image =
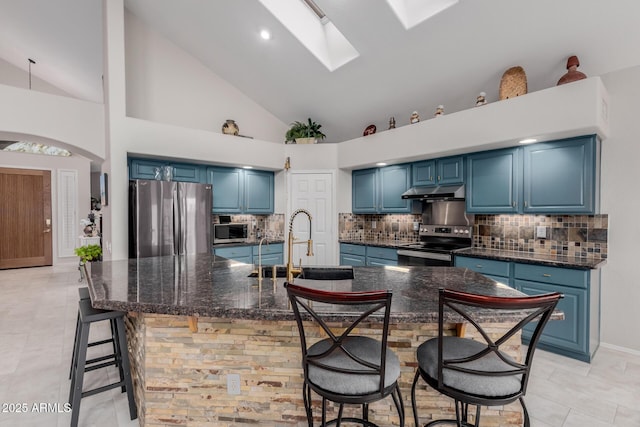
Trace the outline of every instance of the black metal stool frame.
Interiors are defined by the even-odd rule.
[[[334,424],[340,426],[341,421],[354,422],[370,427],[378,427],[368,417],[368,404],[391,396],[400,416],[400,426],[404,426],[405,412],[399,385],[397,381],[385,387],[386,356],[392,291],[352,292],[333,292],[307,288],[289,283],[284,283],[295,315],[299,331],[302,349],[304,377],[303,399],[309,427],[313,427],[312,398],[312,390],[322,397],[322,426]],[[384,309],[381,345],[380,363],[371,363],[356,356],[343,346],[344,341],[359,324],[373,314]],[[376,375],[380,377],[378,389],[373,393],[353,395],[336,393],[319,387],[309,379],[309,366],[315,366],[325,370],[348,374],[365,375]],[[318,313],[311,308],[313,302],[343,305],[369,305],[368,309],[362,313],[340,335],[336,335]],[[303,316],[301,308],[321,327],[331,341],[331,346],[325,351],[319,354],[309,354]],[[340,368],[323,363],[323,359],[339,348],[363,369],[354,369]],[[362,404],[362,418],[342,417],[344,404]],[[327,400],[339,403],[337,419],[326,421]]]
[[[463,427],[478,427],[480,422],[480,407],[505,405],[518,400],[523,407],[524,427],[530,427],[530,422],[528,412],[523,397],[526,392],[530,369],[537,343],[544,328],[551,316],[558,302],[563,296],[560,292],[524,297],[500,297],[479,295],[443,289],[439,289],[439,301],[437,376],[432,376],[419,366],[416,372],[412,386],[412,400],[415,425],[419,425],[415,392],[418,381],[421,378],[431,387],[441,393],[455,399],[456,419],[442,419],[429,422],[424,426],[429,426],[448,423]],[[452,310],[472,325],[480,334],[486,345],[484,349],[468,356],[454,359],[447,359],[443,352],[444,332],[444,317],[445,307]],[[472,394],[449,386],[444,381],[444,369],[485,377],[510,376],[521,376],[520,389],[517,393],[501,396],[488,396]],[[497,310],[526,310],[527,314],[523,316],[519,322],[494,342],[465,307],[473,307]],[[500,347],[528,324],[537,319],[537,323],[530,340],[524,362],[518,363],[501,353]],[[494,354],[511,368],[506,371],[487,371],[465,368],[458,365],[481,359],[490,354]],[[469,405],[476,406],[474,425],[469,422]]]

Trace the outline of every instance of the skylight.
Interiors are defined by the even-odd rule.
[[[359,56],[358,52],[318,6],[311,0],[258,0],[330,71],[334,71]]]
[[[426,20],[432,17],[457,3],[459,0],[386,0],[389,5],[403,25],[408,30]]]

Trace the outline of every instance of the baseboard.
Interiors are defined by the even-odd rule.
[[[640,350],[636,350],[624,347],[611,344],[602,342],[600,344],[601,348],[602,347],[622,352],[633,355],[640,356]]]

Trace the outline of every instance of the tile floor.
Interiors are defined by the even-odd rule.
[[[64,408],[69,392],[68,372],[77,312],[77,293],[79,273],[76,265],[9,270],[0,270],[0,405],[0,427],[18,427],[69,426],[70,414]],[[640,427],[640,357],[601,347],[592,363],[587,364],[542,351],[537,352],[526,400],[534,427],[574,427],[581,426],[598,427],[613,426]],[[139,425],[137,420],[129,420],[126,396],[117,389],[82,399],[79,425],[83,427],[131,427]],[[105,384],[104,370],[87,373],[85,384],[89,387]],[[92,339],[109,334],[106,321],[104,327],[92,329]],[[16,413],[17,405],[26,404],[27,413]],[[112,382],[118,375],[114,367],[107,375]]]

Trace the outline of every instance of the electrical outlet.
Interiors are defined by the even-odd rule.
[[[547,238],[546,227],[544,226],[536,226],[536,237],[541,239],[545,239]]]
[[[372,229],[376,229],[377,228],[377,224],[376,221],[371,221],[371,227]]]
[[[420,223],[418,222],[413,222],[413,231],[419,231],[419,229]]]
[[[239,395],[240,393],[240,375],[238,374],[228,374],[227,377],[227,384],[228,394],[231,395]]]

